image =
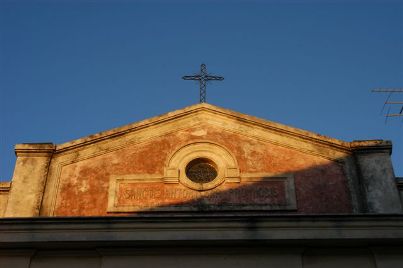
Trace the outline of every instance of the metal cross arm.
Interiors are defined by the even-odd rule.
[[[183,76],[182,79],[187,80],[198,80],[200,84],[200,103],[206,102],[206,83],[211,80],[220,81],[224,80],[224,78],[220,76],[210,75],[207,73],[207,69],[205,64],[201,64],[201,67],[200,74],[191,75],[187,76]]]
[[[192,76],[183,76],[182,79],[187,80],[200,80],[201,79],[199,75],[194,75]]]
[[[220,80],[218,81],[224,80],[224,78],[219,76],[206,75],[205,80]],[[200,75],[194,75],[192,76],[183,76],[182,78],[185,80],[199,80],[201,79]]]

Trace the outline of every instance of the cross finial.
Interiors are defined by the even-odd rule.
[[[224,80],[224,78],[220,76],[211,75],[207,73],[207,69],[205,64],[201,64],[201,69],[199,74],[197,74],[189,76],[183,76],[182,79],[187,80],[199,80],[200,86],[200,103],[202,103],[206,102],[206,85],[207,81],[213,80],[217,80],[219,81]]]

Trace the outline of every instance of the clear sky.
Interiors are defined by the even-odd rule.
[[[201,63],[206,63],[209,72],[224,76],[226,80],[209,84],[207,90],[207,102],[219,106],[347,141],[369,139],[390,139],[394,142],[393,159],[396,175],[403,176],[403,124],[401,119],[391,119],[386,123],[380,112],[387,95],[371,93],[374,88],[403,88],[403,1],[148,1],[12,1],[0,0],[0,180],[11,180],[15,159],[13,147],[16,143],[37,142],[61,143],[198,103],[198,83],[191,81],[182,81],[181,76],[198,72]],[[402,95],[391,96],[396,100],[403,100]]]

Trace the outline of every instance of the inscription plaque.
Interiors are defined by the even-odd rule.
[[[247,210],[285,210],[296,209],[295,198],[294,181],[292,175],[284,175],[286,176],[266,177],[241,177],[241,183],[225,183],[211,190],[203,191],[199,191],[188,188],[181,184],[164,184],[162,180],[155,179],[151,180],[136,178],[132,179],[128,176],[120,177],[111,177],[111,187],[110,185],[108,212],[131,212],[166,211],[221,211],[226,210],[230,211]]]

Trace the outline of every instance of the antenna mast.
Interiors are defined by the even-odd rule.
[[[389,117],[403,117],[403,101],[397,100],[399,101],[392,101],[391,98],[393,94],[402,93],[403,93],[403,89],[375,89],[371,91],[374,93],[387,93],[388,95],[384,103],[381,112],[382,114],[386,106],[388,106],[388,112],[384,115],[385,117],[385,123]],[[395,106],[396,107],[398,108],[396,110]]]

